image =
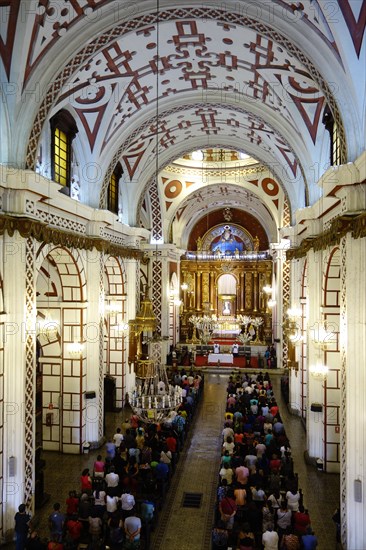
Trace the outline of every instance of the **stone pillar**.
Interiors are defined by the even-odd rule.
[[[365,276],[366,272],[366,238],[354,239],[349,232],[341,249],[346,247],[342,254],[341,281],[341,355],[342,359],[341,394],[341,494],[342,526],[342,542],[348,550],[365,547],[366,535],[366,508],[365,504],[366,494],[365,474],[366,470],[366,402],[365,398],[366,378],[366,347],[365,342],[366,308]],[[361,492],[361,501],[357,499],[357,489]],[[346,316],[342,315],[344,305]]]
[[[315,252],[311,249],[307,254],[308,268],[308,333],[307,337],[308,347],[308,365],[311,366],[324,361],[324,352],[315,346],[312,336],[319,328],[322,299],[322,274],[323,256],[322,252]],[[324,394],[323,385],[323,381],[308,374],[308,392],[307,415],[307,449],[310,456],[324,460],[323,437]],[[311,411],[311,403],[319,403],[323,405],[323,412],[317,412]]]
[[[287,344],[284,340],[282,332],[283,306],[284,299],[289,298],[289,291],[286,296],[284,290],[284,284],[285,278],[284,273],[285,249],[288,245],[286,240],[282,240],[280,244],[272,244],[271,246],[274,264],[274,269],[272,286],[273,290],[272,298],[276,301],[276,305],[272,310],[273,337],[280,340],[280,345],[276,345],[277,363],[278,367],[287,367]]]
[[[301,325],[302,321],[300,316],[294,319],[295,327],[295,333],[296,337],[294,341],[289,342],[289,360],[294,360],[296,367],[290,369],[289,389],[290,391],[290,406],[293,413],[300,415],[301,411],[301,388],[300,360],[301,340],[302,334]],[[291,299],[289,307],[294,308],[300,308],[301,278],[301,273],[302,263],[294,259],[291,263],[290,273],[291,283]]]
[[[3,241],[2,275],[5,292],[4,303],[6,318],[3,329],[4,353],[4,369],[3,408],[3,442],[2,468],[4,473],[3,486],[3,531],[6,538],[14,529],[14,516],[19,505],[24,501],[32,512],[34,507],[33,491],[34,487],[35,415],[35,343],[36,327],[34,249],[31,239],[22,239],[16,231],[12,237],[4,232]],[[34,294],[34,311],[25,317],[25,310]],[[34,339],[34,353],[27,356],[28,338]]]
[[[85,400],[86,414],[86,441],[100,444],[103,436],[103,426],[104,362],[103,352],[104,338],[104,320],[103,316],[104,304],[104,289],[99,287],[103,286],[104,270],[103,254],[95,249],[91,251],[85,251],[86,259],[85,263],[87,282],[87,299],[88,303],[87,314],[87,321],[84,333],[87,359],[88,363],[86,382],[86,391],[95,392],[95,398]],[[104,313],[108,316],[108,310]]]
[[[126,291],[127,295],[126,308],[126,320],[130,320],[135,319],[140,303],[140,261],[129,259],[125,261],[126,283]],[[126,388],[126,392],[128,392],[135,386],[135,374],[133,366],[137,347],[136,336],[130,326],[128,334],[128,366],[125,364],[126,371],[125,382]]]

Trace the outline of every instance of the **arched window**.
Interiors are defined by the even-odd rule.
[[[115,168],[111,176],[110,181],[108,188],[107,209],[112,212],[118,214],[119,207],[118,203],[119,189],[119,181],[121,177],[123,172],[122,167],[120,163],[118,163]]]
[[[72,149],[71,144],[78,131],[75,121],[71,114],[65,110],[61,110],[50,120],[51,132],[51,174],[54,181],[65,187],[69,187],[71,180],[71,173]]]
[[[328,105],[325,106],[324,112],[322,121],[326,129],[329,133],[330,137],[330,166],[341,164],[341,151],[339,133],[337,124],[330,109]]]

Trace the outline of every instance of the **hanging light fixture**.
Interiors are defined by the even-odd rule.
[[[83,354],[84,348],[83,344],[79,342],[75,341],[74,342],[69,344],[68,347],[68,352],[69,356],[73,359],[81,359]]]
[[[173,387],[169,383],[166,371],[165,366],[156,364],[153,360],[138,361],[136,375],[136,385],[133,391],[129,395],[130,406],[142,422],[149,423],[160,423],[169,418],[172,412],[178,409],[182,402],[182,388],[178,386]]]
[[[135,415],[144,423],[150,423],[163,422],[171,416],[172,412],[179,408],[182,402],[182,388],[178,386],[173,386],[169,383],[165,365],[162,364],[161,357],[162,342],[168,338],[159,334],[156,330],[157,326],[157,320],[153,309],[153,305],[147,294],[148,290],[146,287],[145,297],[142,301],[140,310],[135,319],[128,323],[137,340],[137,360],[135,364],[135,387],[128,394],[130,405]],[[159,167],[159,71],[157,68],[156,77],[156,129],[155,174],[156,182],[158,181]],[[158,67],[159,63],[159,0],[157,0],[156,36],[157,52],[156,58]],[[143,342],[149,346],[149,354],[147,359],[142,359],[141,346],[141,337],[142,333],[150,333],[143,336]],[[156,248],[155,253],[158,258],[158,235],[154,235]]]
[[[318,363],[314,365],[311,365],[309,369],[311,376],[317,379],[324,380],[327,378],[329,368],[325,365],[320,363]]]

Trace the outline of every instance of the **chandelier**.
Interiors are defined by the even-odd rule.
[[[256,337],[253,343],[257,343],[260,342],[259,337],[259,328],[263,323],[264,321],[262,317],[251,317],[247,315],[241,315],[241,314],[237,316],[237,322],[242,326],[244,330],[237,336],[237,340],[242,344],[246,345],[252,342],[252,338],[253,334],[251,334],[250,329],[251,324],[256,330]]]
[[[49,311],[47,311],[45,316],[43,320],[39,323],[39,329],[38,333],[43,336],[49,339],[50,340],[56,338],[60,328],[58,322],[53,319],[52,318]]]
[[[309,370],[312,377],[322,380],[325,380],[327,377],[329,369],[326,365],[318,363],[314,365],[310,365]]]
[[[172,386],[169,382],[165,366],[161,362],[162,352],[162,342],[168,338],[160,335],[157,321],[152,302],[148,297],[146,287],[146,294],[142,302],[140,310],[135,319],[129,323],[133,337],[137,340],[137,355],[135,363],[135,387],[128,393],[129,403],[135,415],[144,423],[161,423],[170,418],[173,412],[182,405],[182,388],[178,386]],[[159,119],[159,71],[156,71],[156,91],[155,140],[155,178],[158,182],[159,170],[159,146],[160,142]],[[159,0],[157,0],[156,39],[156,58],[159,59]],[[144,345],[148,347],[148,353],[142,357],[141,339]],[[153,234],[156,247],[155,254],[158,259],[158,236]]]
[[[316,347],[324,351],[331,348],[335,348],[337,344],[337,333],[333,324],[328,324],[326,320],[324,321],[315,323],[309,330],[311,339]]]
[[[214,332],[219,330],[220,325],[216,317],[217,316],[211,316],[207,315],[199,316],[193,315],[187,320],[198,330],[199,338],[202,344],[207,345],[211,339]]]
[[[134,389],[128,394],[130,405],[134,413],[143,423],[160,423],[169,418],[172,412],[177,410],[180,406],[182,402],[182,388],[178,386],[172,386],[169,382],[165,366],[153,360],[139,360],[136,364],[136,384]]]

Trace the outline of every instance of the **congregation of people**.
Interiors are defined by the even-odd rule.
[[[317,538],[312,530],[309,512],[305,509],[302,492],[298,485],[298,477],[294,470],[291,448],[273,391],[269,374],[260,372],[256,374],[232,374],[228,381],[224,423],[222,434],[222,453],[217,494],[215,525],[212,532],[212,549],[217,550],[230,548],[240,550],[262,549],[267,550],[315,550],[317,546]]]
[[[69,496],[64,503],[55,502],[48,518],[49,526],[49,540],[45,541],[39,537],[32,519],[22,503],[15,517],[16,550],[75,550],[79,548],[88,548],[99,549],[108,547],[113,550],[147,550],[150,546],[150,533],[157,525],[159,513],[162,509],[171,479],[175,472],[176,466],[198,403],[203,390],[204,377],[191,371],[187,373],[183,370],[172,373],[172,383],[182,387],[183,402],[177,411],[172,411],[170,417],[162,423],[144,423],[134,414],[127,418],[105,444],[104,453],[99,454],[93,463],[81,472],[79,487],[70,487]]]

